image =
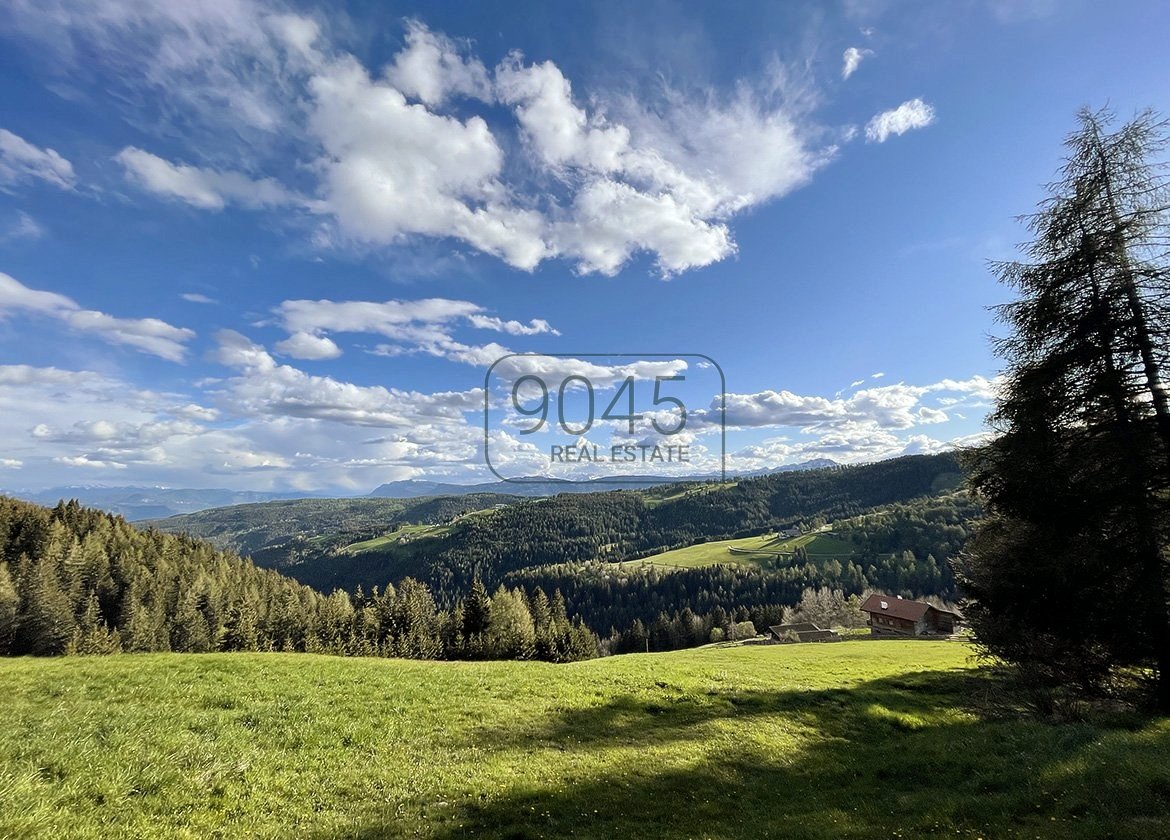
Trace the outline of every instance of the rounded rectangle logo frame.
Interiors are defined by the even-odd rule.
[[[513,358],[540,358],[570,361],[580,361],[622,358],[637,362],[697,359],[717,374],[719,383],[717,397],[710,405],[718,414],[719,462],[717,473],[720,481],[726,481],[726,378],[722,367],[710,356],[700,353],[550,353],[527,352],[505,354],[490,365],[485,374],[484,387],[484,456],[486,465],[495,477],[504,482],[515,484],[535,484],[539,483],[645,485],[646,475],[623,477],[619,475],[582,478],[543,477],[539,476],[511,477],[502,474],[492,462],[492,377],[498,366]],[[633,415],[633,375],[624,380],[602,418],[628,420],[633,433],[633,419],[643,419],[644,415]],[[674,430],[661,428],[655,419],[650,422],[659,434],[666,436],[677,433],[685,427],[687,410],[682,400],[672,396],[660,396],[661,382],[686,379],[682,376],[657,376],[655,380],[655,405],[669,404],[676,406],[681,415],[681,423]],[[533,416],[542,412],[524,410],[515,397],[521,380],[533,380],[543,393],[543,412],[539,426],[521,433],[526,434],[537,430],[547,419],[550,398],[548,385],[540,375],[525,374],[514,379],[512,394],[513,405],[523,416]],[[581,382],[588,390],[590,411],[588,425],[582,430],[570,429],[564,420],[562,408],[558,408],[563,429],[569,434],[588,431],[594,421],[594,388],[587,375],[573,373],[563,377],[558,392],[558,403],[563,399],[566,386],[571,381]],[[609,408],[613,407],[628,385],[629,415],[608,415]],[[641,448],[645,457],[645,447],[626,445],[622,454]],[[557,446],[552,446],[552,458],[556,455]],[[613,447],[613,454],[617,454],[618,447]]]

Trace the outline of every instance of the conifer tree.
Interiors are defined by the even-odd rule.
[[[73,635],[74,620],[71,602],[63,588],[56,569],[56,563],[48,556],[40,561],[29,561],[26,557],[21,560],[22,579],[20,587],[22,604],[17,622],[14,652],[38,655],[56,655],[64,652]]]
[[[223,635],[220,641],[220,649],[226,651],[253,651],[259,648],[259,635],[256,623],[256,617],[254,609],[248,601],[238,600],[229,608],[224,625]]]
[[[525,598],[520,590],[508,590],[502,584],[491,599],[490,621],[487,633],[487,654],[493,658],[506,659],[527,659],[532,657],[535,647],[535,630],[530,612]]]
[[[965,587],[972,596],[970,610],[979,638],[989,651],[1058,682],[1097,683],[1116,667],[1153,665],[1159,676],[1158,703],[1170,711],[1170,613],[1167,569],[1170,412],[1163,377],[1170,351],[1170,273],[1167,183],[1158,159],[1166,145],[1166,125],[1147,112],[1113,132],[1110,113],[1081,111],[1079,128],[1066,140],[1067,162],[1028,225],[1035,238],[1025,248],[1026,260],[996,265],[997,274],[1019,294],[998,312],[1013,333],[995,344],[1007,364],[1002,391],[992,421],[1000,436],[972,456],[972,482],[993,514],[977,533],[963,569]]]
[[[486,655],[486,646],[485,635],[489,627],[491,616],[491,600],[479,577],[473,580],[468,596],[464,599],[462,609],[462,635],[464,647],[464,655],[470,658],[476,658]]]
[[[68,647],[68,653],[75,655],[108,655],[121,651],[120,635],[116,630],[112,630],[102,616],[100,603],[95,592],[91,593],[86,600],[86,605]]]
[[[20,599],[6,562],[0,560],[0,656],[10,653],[15,633]]]

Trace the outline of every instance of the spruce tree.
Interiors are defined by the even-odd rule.
[[[469,593],[463,604],[462,614],[463,618],[462,633],[464,648],[464,655],[470,658],[477,658],[485,655],[485,635],[489,626],[491,615],[491,599],[478,576],[472,583]]]

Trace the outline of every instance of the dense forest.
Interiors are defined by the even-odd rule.
[[[119,517],[64,502],[51,509],[0,497],[0,654],[39,655],[164,651],[273,650],[430,658],[536,658],[560,662],[596,656],[599,639],[579,622],[570,622],[562,596],[500,587],[491,597],[478,583],[449,610],[439,610],[427,585],[410,579],[369,594],[336,591],[327,596],[195,538],[137,530]]]

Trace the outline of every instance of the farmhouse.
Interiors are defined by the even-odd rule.
[[[838,634],[832,630],[819,628],[814,622],[798,622],[768,627],[770,641],[785,643],[823,641],[834,641],[840,638]]]
[[[928,636],[949,635],[954,632],[955,623],[962,618],[958,613],[941,609],[928,604],[887,595],[873,594],[859,608],[868,614],[868,622],[873,636]]]

